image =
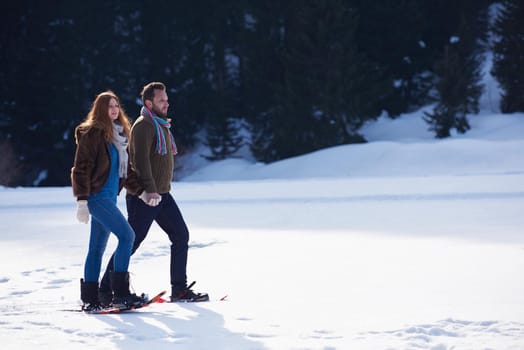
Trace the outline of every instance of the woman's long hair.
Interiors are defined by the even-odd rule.
[[[109,116],[109,103],[111,99],[115,99],[119,106],[119,112],[118,117],[115,121],[123,126],[125,135],[129,138],[131,125],[128,117],[123,109],[119,99],[114,92],[108,90],[97,95],[92,105],[92,106],[85,119],[78,127],[78,128],[86,130],[94,126],[103,130],[105,140],[108,142],[112,142],[114,138],[112,121]]]

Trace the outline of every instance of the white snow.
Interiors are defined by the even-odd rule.
[[[89,235],[89,226],[75,222],[75,203],[70,188],[0,188],[0,343],[2,349],[328,349],[524,349],[524,114],[505,115],[484,113],[469,117],[473,130],[444,140],[433,139],[419,111],[393,120],[381,118],[361,129],[370,143],[335,147],[267,165],[240,160],[228,160],[205,166],[173,184],[172,191],[192,232],[188,271],[189,279],[198,281],[194,290],[210,292],[211,302],[195,304],[156,304],[129,314],[95,316],[61,310],[79,308],[79,288]],[[132,284],[136,292],[154,294],[169,287],[169,241],[156,224],[137,253],[131,259]],[[117,242],[111,237],[104,264]],[[119,196],[119,207],[125,212],[124,195]]]

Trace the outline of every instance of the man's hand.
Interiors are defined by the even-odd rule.
[[[150,206],[155,207],[159,204],[162,199],[162,197],[157,193],[149,193],[145,191],[143,191],[139,196],[140,199],[145,203]]]

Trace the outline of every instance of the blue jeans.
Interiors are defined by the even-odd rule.
[[[106,248],[110,233],[112,232],[118,237],[118,245],[114,253],[114,270],[118,272],[128,272],[130,257],[135,236],[135,233],[121,212],[116,205],[116,197],[114,198],[97,198],[88,200],[88,206],[91,216],[91,230],[88,253],[86,259],[84,271],[84,278],[86,282],[98,282],[103,255]]]
[[[146,237],[154,220],[168,236],[171,243],[170,252],[170,280],[172,287],[182,289],[186,287],[187,278],[186,274],[186,270],[188,255],[189,232],[181,213],[174,199],[170,193],[161,194],[162,198],[160,204],[156,207],[152,207],[145,204],[138,196],[126,195],[126,200],[128,216],[128,220],[136,235],[132,251],[134,253]],[[116,268],[116,264],[113,267],[113,257],[109,262],[105,273],[101,281],[100,289],[110,289],[109,272]]]

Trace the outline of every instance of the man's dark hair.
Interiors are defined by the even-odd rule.
[[[143,87],[143,89],[141,93],[142,101],[145,105],[145,100],[148,100],[153,101],[154,95],[154,90],[161,90],[165,91],[166,87],[163,83],[159,82],[151,82]]]

